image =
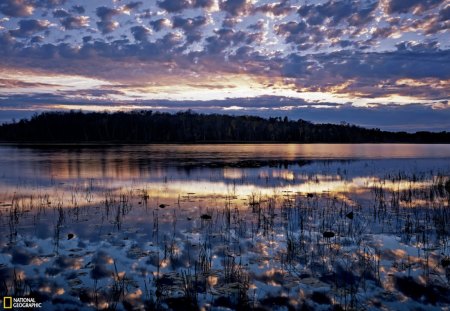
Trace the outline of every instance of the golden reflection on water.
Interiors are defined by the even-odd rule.
[[[245,145],[233,144],[229,145],[185,145],[121,146],[69,149],[23,149],[0,146],[0,165],[3,169],[3,176],[0,180],[0,204],[8,203],[19,196],[39,198],[46,196],[53,204],[71,201],[78,206],[90,205],[103,202],[107,196],[118,196],[133,192],[173,204],[190,195],[204,197],[206,201],[213,201],[217,198],[236,198],[242,201],[255,196],[264,196],[323,195],[336,198],[352,206],[356,206],[353,196],[372,199],[374,188],[394,193],[422,189],[432,186],[440,176],[432,175],[416,180],[385,176],[378,171],[395,172],[396,165],[406,163],[406,167],[412,166],[414,171],[418,166],[416,159],[400,160],[391,164],[392,158],[417,156],[422,157],[450,154],[450,145],[417,145],[363,144],[359,145],[319,144]],[[400,201],[402,207],[421,206],[425,200]],[[374,161],[368,160],[353,161],[349,158],[388,158]],[[317,159],[340,158],[334,161],[322,160],[314,162],[312,157]],[[426,165],[433,163],[434,159],[428,159]],[[440,163],[447,163],[442,158]]]
[[[184,196],[195,195],[196,197],[217,198],[235,197],[241,199],[246,199],[254,195],[263,196],[304,195],[311,194],[333,196],[354,205],[348,195],[357,195],[362,196],[370,194],[373,188],[382,186],[385,191],[396,192],[421,189],[433,185],[433,181],[429,180],[417,182],[383,180],[373,177],[361,177],[345,180],[326,176],[322,179],[308,180],[302,180],[298,183],[283,185],[269,186],[247,183],[237,185],[223,181],[193,180],[150,181],[142,180],[102,180],[96,181],[84,180],[78,185],[61,183],[47,188],[37,187],[20,187],[2,184],[2,196],[1,201],[8,201],[17,195],[26,194],[26,197],[48,195],[50,200],[57,201],[62,201],[75,196],[79,198],[78,205],[90,205],[96,202],[100,202],[105,199],[105,194],[119,196],[125,193],[136,191],[154,198],[174,202]],[[415,206],[425,203],[419,200],[414,202],[402,203],[402,205]],[[283,171],[281,175],[285,179],[294,173]],[[234,174],[232,178],[238,178]]]
[[[244,172],[243,174],[242,170],[235,168],[226,168],[224,169],[223,170],[223,178],[228,179],[232,179],[230,180],[236,179],[240,179],[244,177]]]
[[[100,147],[81,147],[45,149],[19,148],[4,146],[0,146],[0,166],[8,171],[15,170],[22,173],[22,177],[26,177],[24,170],[28,168],[30,172],[38,173],[41,177],[70,179],[79,178],[110,178],[129,179],[147,177],[164,177],[165,170],[161,169],[168,166],[188,169],[196,165],[201,166],[212,163],[218,167],[225,166],[242,161],[292,161],[302,160],[306,161],[322,159],[392,159],[415,158],[441,158],[450,157],[450,145],[383,144],[238,144],[218,145],[140,145]],[[227,169],[223,173],[226,178],[239,178],[239,171]],[[288,181],[293,176],[287,176]]]

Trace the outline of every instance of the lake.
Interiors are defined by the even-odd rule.
[[[449,310],[450,299],[450,145],[376,144],[214,144],[210,145],[42,145],[0,145],[0,275],[2,296],[31,296],[43,304],[45,310],[73,309],[226,310],[242,309],[309,310],[407,310],[416,309]]]

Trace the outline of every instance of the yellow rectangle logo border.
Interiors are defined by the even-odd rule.
[[[12,297],[5,296],[4,298],[3,296],[3,308],[6,309],[12,309]],[[7,304],[7,301],[9,301],[9,304]]]

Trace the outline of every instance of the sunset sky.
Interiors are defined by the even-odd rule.
[[[369,127],[378,127],[389,130],[450,130],[450,0],[437,0],[321,1],[211,0],[106,1],[35,0],[0,0],[0,122],[26,117],[40,111],[79,109],[101,111],[140,109],[174,112],[189,109],[200,112],[281,116],[318,122],[347,122]]]

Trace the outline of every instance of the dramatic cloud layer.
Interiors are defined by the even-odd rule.
[[[0,122],[39,111],[58,109],[113,110],[134,108],[175,111],[188,108],[205,112],[248,113],[269,116],[287,115],[292,118],[300,117],[314,121],[345,121],[368,126],[412,130],[417,129],[450,130],[450,125],[440,116],[449,116],[450,64],[450,3],[445,0],[323,0],[319,1],[215,0],[95,1],[45,0],[5,0],[0,2]]]

